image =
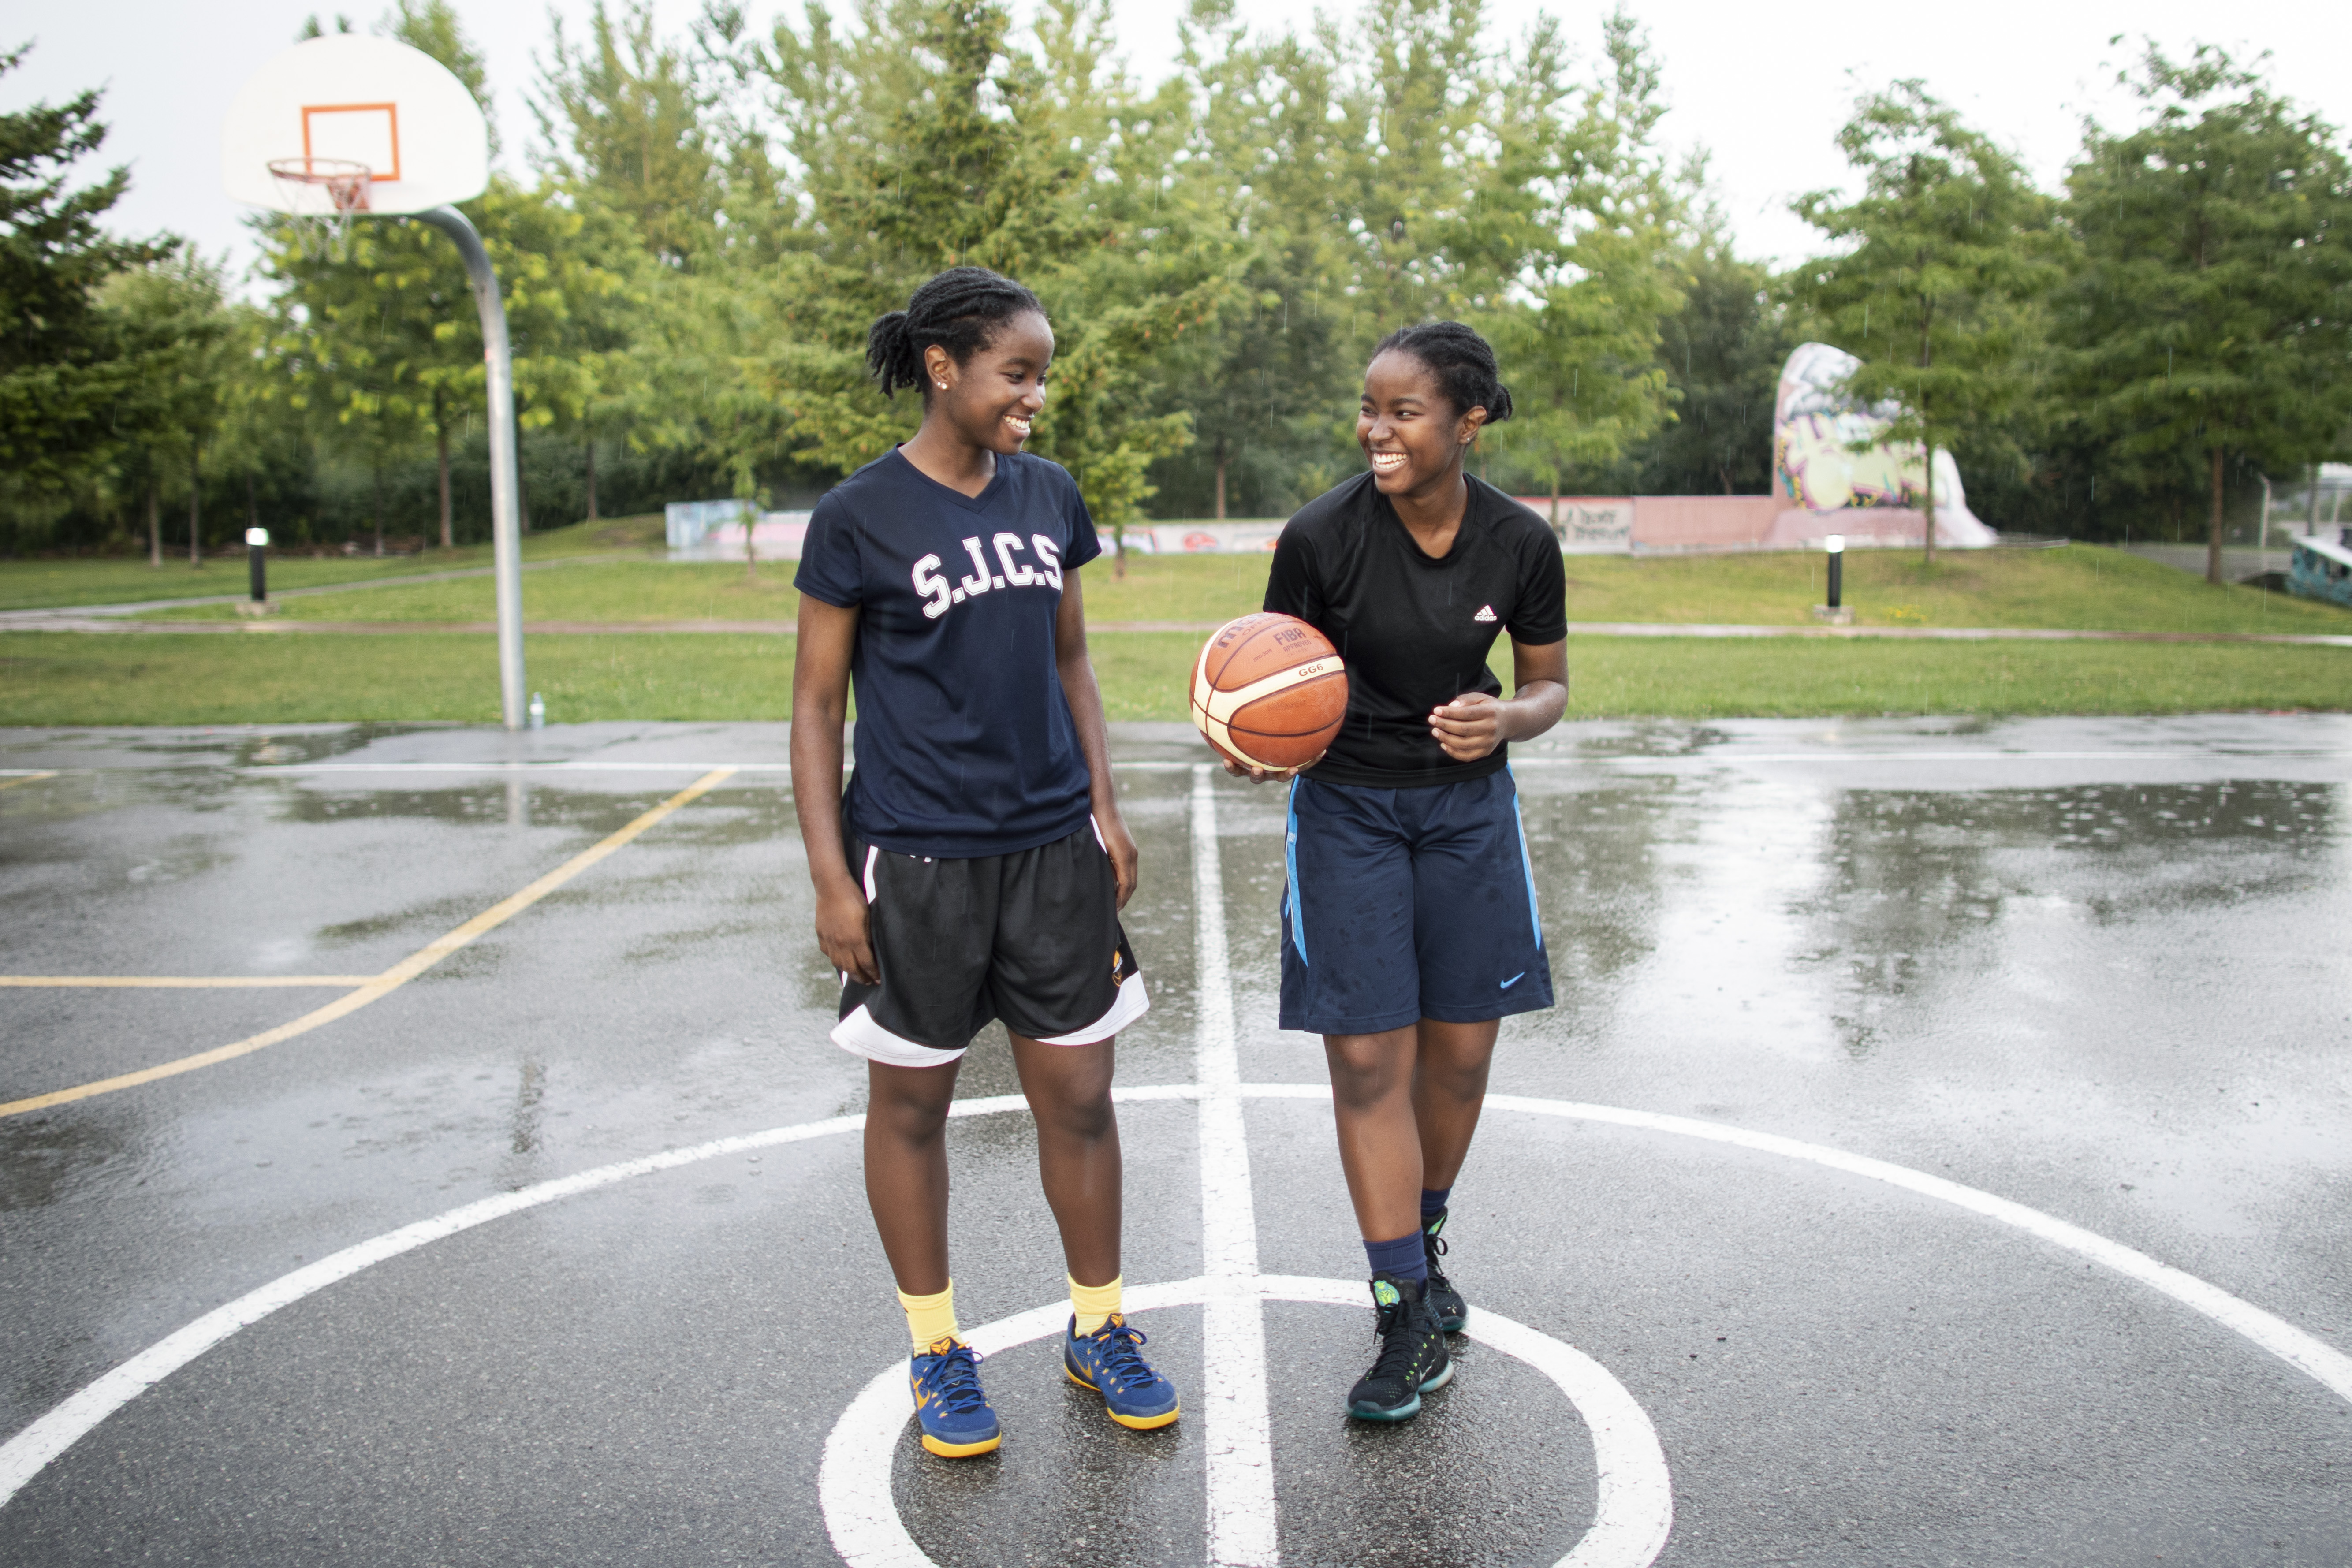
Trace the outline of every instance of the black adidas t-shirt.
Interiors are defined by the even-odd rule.
[[[1086,826],[1090,817],[1090,776],[1055,664],[1055,627],[1065,575],[1100,553],[1096,532],[1075,481],[1059,465],[1030,454],[999,455],[993,479],[974,498],[926,477],[895,448],[825,493],[812,512],[794,586],[824,603],[860,611],[851,671],[856,707],[855,768],[845,799],[845,818],[862,840],[897,853],[960,859],[1009,854],[1053,842]]]
[[[1280,533],[1263,607],[1305,619],[1328,637],[1347,663],[1350,697],[1343,727],[1323,760],[1306,774],[1321,782],[1379,788],[1419,787],[1481,777],[1505,766],[1507,746],[1468,763],[1449,759],[1429,732],[1428,713],[1468,690],[1502,695],[1486,659],[1499,633],[1537,647],[1559,641],[1566,636],[1564,565],[1557,538],[1536,513],[1472,476],[1465,514],[1448,554],[1433,559],[1421,550],[1368,471],[1339,485],[1300,510]]]

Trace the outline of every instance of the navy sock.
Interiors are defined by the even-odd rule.
[[[1367,1241],[1363,1243],[1371,1274],[1388,1273],[1402,1281],[1426,1280],[1428,1274],[1426,1253],[1421,1231],[1417,1230],[1400,1238],[1380,1242]]]
[[[1421,1214],[1423,1225],[1446,1210],[1451,1191],[1451,1185],[1439,1189],[1422,1188],[1420,1197]]]

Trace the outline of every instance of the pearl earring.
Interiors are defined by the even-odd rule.
[[[947,384],[942,380],[936,380],[935,384],[938,390],[943,391],[947,390]]]

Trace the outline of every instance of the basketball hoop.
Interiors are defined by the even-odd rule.
[[[352,216],[370,211],[373,171],[365,163],[328,157],[302,156],[270,160],[267,167],[281,195],[281,208],[292,221],[297,241],[307,254],[340,260],[346,257]]]
[[[222,188],[232,200],[273,215],[268,233],[299,256],[335,265],[348,260],[354,216],[414,218],[449,237],[462,262],[482,329],[501,716],[507,730],[523,729],[527,719],[520,573],[520,499],[510,344],[501,288],[478,232],[456,205],[479,195],[489,184],[488,127],[473,91],[435,58],[394,39],[347,33],[311,37],[279,50],[248,76],[223,116],[220,144]]]

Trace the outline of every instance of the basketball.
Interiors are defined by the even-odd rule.
[[[1191,704],[1192,721],[1214,750],[1240,763],[1269,771],[1307,766],[1320,758],[1337,734],[1345,717],[1349,690],[1344,663],[1326,637],[1307,623],[1286,614],[1257,613],[1230,621],[1209,638],[1196,662]]]

